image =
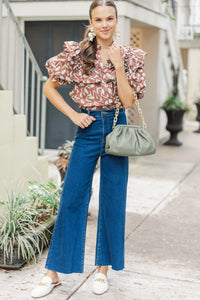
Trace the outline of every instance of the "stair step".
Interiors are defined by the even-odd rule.
[[[40,179],[36,179],[42,182],[47,182],[48,180],[48,173],[45,171],[48,170],[48,161],[46,156],[38,156],[37,162],[35,164],[34,169],[37,174],[38,174],[39,178]]]
[[[26,119],[25,115],[13,115],[13,122],[14,136],[14,140],[19,140],[17,141],[25,140],[26,136]]]
[[[25,141],[26,153],[26,158],[27,156],[29,160],[36,160],[38,157],[38,141],[37,137],[26,137]]]
[[[13,138],[13,120],[12,101],[12,92],[8,91],[9,92],[1,91],[0,92],[0,145],[4,145],[12,142]]]
[[[12,91],[0,91],[0,120],[3,116],[7,115],[5,116],[13,115],[13,103],[12,98],[13,100],[13,95]]]
[[[13,172],[13,143],[11,142],[9,143],[0,144],[0,183],[2,184],[1,189],[2,187],[5,191],[6,183],[7,182],[9,182],[10,176]],[[1,191],[0,194],[1,196]]]
[[[26,117],[23,115],[13,115],[13,104],[12,99],[13,93],[10,91],[0,91],[0,167],[0,197],[6,196],[6,191],[5,187],[16,185],[21,181],[25,184],[30,180],[37,180],[43,182],[48,181],[48,161],[47,157],[43,156],[38,156],[38,141],[37,137],[26,137]]]

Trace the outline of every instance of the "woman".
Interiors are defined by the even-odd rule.
[[[108,290],[107,269],[110,264],[113,270],[122,270],[124,265],[125,218],[126,208],[126,198],[128,174],[128,157],[113,156],[105,154],[105,137],[111,131],[116,105],[116,94],[120,99],[120,110],[117,124],[126,124],[125,110],[133,105],[136,91],[138,98],[142,98],[146,84],[144,70],[144,58],[146,53],[142,50],[116,44],[113,39],[118,20],[116,4],[111,0],[94,0],[90,6],[89,19],[90,24],[85,33],[85,39],[81,42],[64,42],[64,50],[56,56],[49,59],[46,64],[50,77],[44,86],[44,93],[54,106],[71,119],[78,127],[73,148],[68,165],[62,192],[59,209],[46,263],[47,273],[40,283],[32,292],[32,297],[40,297],[46,295],[57,285],[61,283],[56,272],[68,274],[73,272],[82,273],[84,269],[84,260],[85,242],[88,208],[90,199],[93,174],[98,158],[101,157],[100,168],[100,181],[99,206],[96,247],[95,265],[99,266],[93,282],[92,291],[96,294],[102,294]],[[69,96],[80,105],[80,112],[76,112],[66,103],[57,90],[61,84],[67,85],[76,84]]]

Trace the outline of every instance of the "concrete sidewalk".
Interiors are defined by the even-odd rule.
[[[110,285],[109,291],[101,296],[95,296],[91,290],[92,281],[97,268],[94,264],[97,223],[98,203],[99,169],[95,174],[93,184],[94,190],[89,209],[92,215],[88,217],[85,256],[85,263],[84,274],[59,274],[64,284],[57,288],[48,296],[42,299],[70,299],[77,300],[100,299],[157,300],[179,299],[200,300],[200,240],[199,236],[200,228],[199,214],[200,210],[200,135],[192,132],[197,127],[197,123],[186,123],[184,132],[179,135],[179,139],[184,142],[182,147],[158,146],[156,155],[130,160],[130,172],[127,203],[125,269],[121,271],[113,271],[109,265],[108,277]],[[30,264],[18,271],[10,271],[0,270],[0,299],[31,299],[30,293],[35,284],[39,281],[45,272],[44,267],[47,251],[45,252],[36,264]]]

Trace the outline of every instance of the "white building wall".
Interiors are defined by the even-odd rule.
[[[21,95],[21,91],[23,91],[23,82],[24,60],[24,48],[22,47],[22,43],[21,39],[15,30],[14,23],[10,21],[9,26],[9,34],[7,31],[7,19],[5,16],[2,20],[2,49],[1,62],[0,79],[3,89],[8,90],[13,90],[14,94],[13,97],[13,101],[14,107],[17,113],[24,113],[24,97],[23,92]]]
[[[117,26],[117,30],[119,33],[119,37],[118,42],[121,44],[129,45],[130,39],[131,22],[132,21],[128,18],[124,16],[119,16],[118,24]]]
[[[166,45],[166,32],[155,28],[153,29],[143,29],[143,35],[144,39],[143,42],[144,48],[148,53],[145,64],[145,68],[147,76],[147,88],[143,103],[144,111],[150,133],[152,134],[155,140],[162,142],[166,138],[168,134],[165,128],[166,127],[167,119],[166,115],[164,111],[160,109],[160,107],[167,97],[168,93],[171,89],[172,85],[172,75],[171,64],[168,55],[168,45]]]
[[[192,40],[194,37],[195,33],[200,33],[200,1],[198,0],[177,0],[176,3],[176,16],[177,30],[178,38],[182,40]]]
[[[200,33],[200,1],[198,0],[190,0],[190,8],[191,12],[190,17],[190,24],[193,26],[195,26],[194,31],[196,33]]]
[[[176,5],[177,17],[176,15],[177,31],[178,37],[181,41],[181,45],[182,49],[188,49],[188,51],[183,52],[189,56],[184,60],[188,62],[186,67],[187,69],[187,101],[190,105],[194,102],[195,94],[200,92],[200,63],[199,65],[200,57],[200,43],[199,39],[195,38],[195,34],[200,34],[200,0],[177,0]],[[188,118],[194,119],[195,115],[193,111],[191,111]]]
[[[139,3],[146,6],[147,7],[152,10],[159,12],[161,12],[163,7],[162,2],[159,0],[150,1],[148,0],[142,0],[140,1],[136,1]]]
[[[0,167],[0,196],[2,200],[6,193],[6,189],[14,188],[22,181],[24,189],[29,180],[36,180],[44,182],[48,181],[48,161],[46,157],[42,156],[38,156],[38,141],[36,137],[26,137],[26,119],[24,115],[13,115],[13,93],[10,91],[0,91]]]
[[[188,103],[191,104],[194,102],[195,96],[198,92],[199,95],[200,91],[200,49],[196,48],[197,49],[191,48],[188,51],[188,92],[187,96],[188,100]]]

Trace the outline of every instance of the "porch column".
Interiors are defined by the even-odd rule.
[[[146,120],[149,132],[151,133],[156,142],[157,142],[166,135],[165,126],[166,119],[163,111],[160,111],[159,107],[161,104],[164,95],[167,88],[164,83],[164,77],[162,63],[162,58],[165,53],[164,51],[165,43],[165,31],[155,28],[144,28],[143,31],[142,49],[148,53],[145,59],[145,70],[147,78],[147,86],[145,95],[141,102],[143,109],[145,120]]]
[[[118,21],[117,30],[118,30],[120,34],[120,38],[116,41],[120,44],[122,44],[129,45],[130,43],[130,36],[131,20],[128,18],[123,16],[119,16]]]

